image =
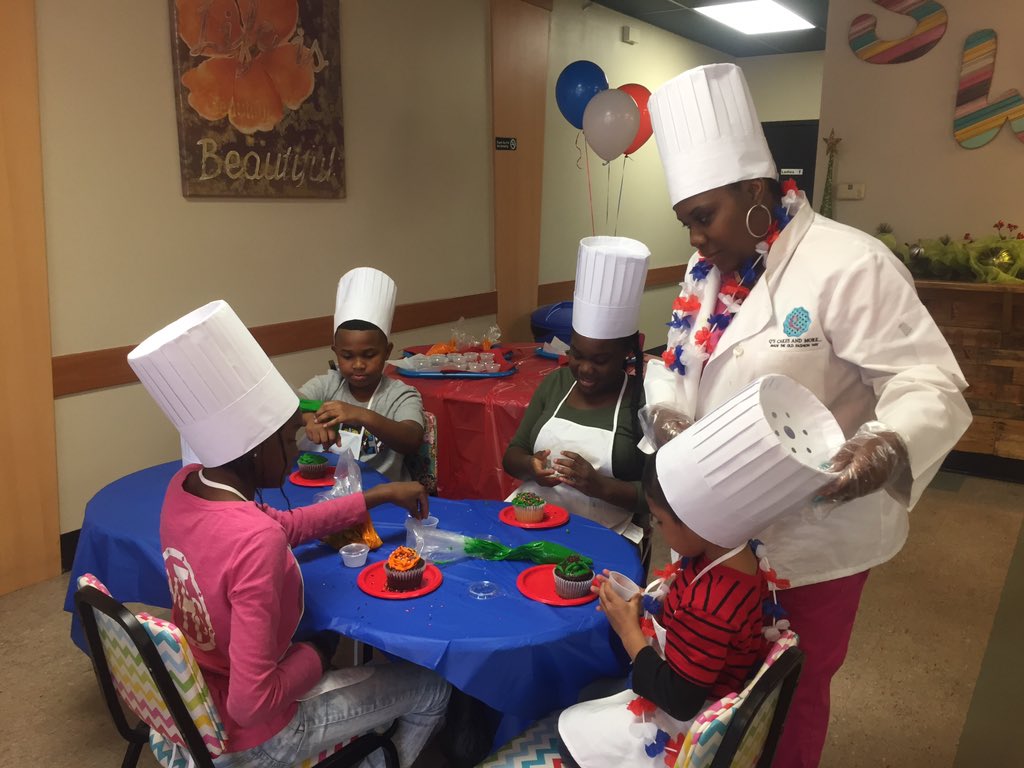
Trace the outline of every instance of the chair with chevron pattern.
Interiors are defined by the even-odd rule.
[[[770,768],[803,663],[803,654],[798,647],[798,636],[788,629],[772,646],[759,670],[742,691],[727,695],[704,710],[691,724],[675,764],[675,768]]]
[[[111,596],[103,584],[89,573],[78,578],[75,605],[83,626],[97,680],[117,730],[128,744],[121,768],[135,768],[143,747],[148,744],[159,763],[166,768],[214,768],[213,759],[227,750],[226,735],[209,690],[182,632],[173,624],[142,612],[136,616]],[[387,732],[364,734],[346,745],[337,745],[333,751],[299,761],[293,768],[344,768],[355,765],[379,748],[383,751],[387,768],[398,768],[398,755],[391,738],[395,724]],[[140,720],[135,726],[129,722],[126,710]]]

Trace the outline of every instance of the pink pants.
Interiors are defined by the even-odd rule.
[[[862,592],[869,572],[865,571],[847,577],[780,591],[778,598],[800,640],[799,646],[805,655],[802,671],[772,766],[776,768],[816,768],[819,764],[829,723],[831,679],[844,662]]]

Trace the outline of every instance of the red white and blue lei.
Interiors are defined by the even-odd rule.
[[[662,357],[666,367],[683,377],[692,366],[701,366],[715,350],[718,340],[740,308],[760,274],[759,269],[772,246],[792,217],[794,208],[800,200],[795,182],[788,180],[782,184],[783,197],[774,211],[770,228],[764,239],[755,246],[755,254],[743,264],[739,270],[723,278],[716,301],[721,304],[720,311],[710,313],[704,327],[694,328],[705,294],[706,280],[713,265],[700,255],[680,285],[682,290],[674,303],[671,317],[668,323],[668,346]]]

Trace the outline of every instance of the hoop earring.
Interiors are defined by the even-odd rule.
[[[763,239],[768,234],[771,229],[772,219],[771,211],[763,203],[759,203],[751,206],[748,210],[745,221],[747,231],[750,236],[759,240]],[[768,216],[768,225],[763,233],[759,234],[753,232],[750,225],[750,219],[753,212],[759,208],[764,210]]]

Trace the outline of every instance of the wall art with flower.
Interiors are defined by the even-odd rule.
[[[344,152],[340,63],[340,21],[338,0],[169,0],[182,186],[184,197],[335,198],[345,195]]]

